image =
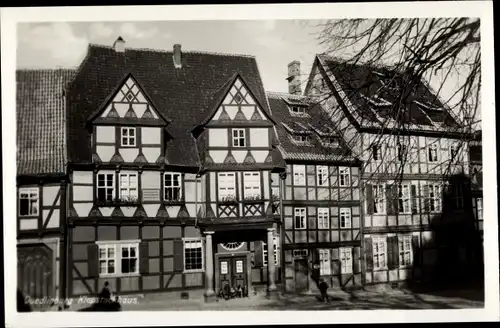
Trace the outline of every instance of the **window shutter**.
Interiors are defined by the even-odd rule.
[[[413,262],[413,266],[415,267],[419,267],[420,265],[420,253],[419,240],[418,236],[414,235],[413,237],[412,235],[412,246]]]
[[[389,265],[390,263],[389,269],[395,269],[399,267],[399,241],[397,236],[393,236],[393,237],[388,238],[388,245],[389,251],[392,255],[392,259],[389,260]]]
[[[255,248],[254,263],[254,267],[262,267],[263,265],[263,242],[261,241],[256,241],[254,242]]]
[[[418,212],[418,203],[416,185],[411,184],[411,189],[411,210],[412,214],[417,214]]]
[[[98,245],[95,244],[91,244],[87,246],[88,259],[87,260],[89,277],[94,278],[98,277],[99,275],[99,249]]]
[[[397,184],[394,184],[391,186],[392,190],[392,199],[390,200],[391,204],[392,202],[393,214],[395,214],[399,212],[399,188]]]
[[[174,240],[174,271],[178,272],[182,272],[184,269],[184,248],[183,241],[181,240]]]
[[[370,215],[374,213],[374,209],[373,192],[373,188],[371,184],[366,184],[365,186],[366,194],[366,198],[367,214],[371,214]]]
[[[424,212],[427,213],[430,211],[429,196],[429,185],[423,185],[422,191],[423,189],[424,207]]]
[[[313,265],[312,276],[314,280],[318,280],[320,276],[320,266],[319,251],[318,249],[314,249],[312,252],[312,261]]]
[[[388,269],[393,269],[395,268],[394,257],[394,246],[393,248],[394,241],[394,237],[387,237],[387,263]]]
[[[394,204],[393,200],[394,198],[393,192],[392,185],[386,185],[385,195],[386,197],[387,214],[392,215],[396,214],[395,213]]]
[[[353,273],[358,273],[361,271],[360,268],[360,251],[359,247],[354,247],[352,250],[353,271]]]
[[[148,249],[149,243],[147,242],[141,242],[139,245],[139,270],[141,274],[149,273],[149,247]]]
[[[373,240],[371,237],[367,237],[366,239],[365,237],[365,252],[366,266],[366,270],[369,271],[373,271]]]

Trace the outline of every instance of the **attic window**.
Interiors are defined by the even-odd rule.
[[[130,90],[126,95],[126,98],[130,101],[132,101],[134,97],[134,96]]]
[[[324,137],[323,136],[322,141],[323,146],[330,147],[337,147],[339,146],[339,142],[337,138],[333,137]]]
[[[242,102],[243,100],[243,98],[240,93],[237,93],[234,97],[234,99],[238,104]]]
[[[304,106],[293,105],[289,107],[290,112],[292,115],[293,116],[299,116],[303,117],[304,116],[308,116],[307,109],[307,108],[308,107]]]
[[[292,139],[296,142],[299,143],[308,143],[310,139],[309,140],[309,136],[305,135],[292,135]]]

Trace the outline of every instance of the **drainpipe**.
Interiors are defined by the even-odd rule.
[[[286,271],[285,264],[285,251],[283,246],[285,238],[284,221],[284,210],[283,199],[285,192],[285,185],[286,171],[279,175],[280,179],[280,195],[279,199],[280,203],[280,245],[280,257],[281,277],[282,293],[284,294],[286,291],[286,274],[285,269]]]

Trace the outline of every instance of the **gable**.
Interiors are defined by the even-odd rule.
[[[123,119],[132,118],[137,119],[158,120],[161,118],[158,112],[151,103],[142,88],[133,77],[129,75],[114,94],[110,96],[112,100],[108,102],[103,112],[98,116],[102,118],[112,118],[116,119],[125,118]]]
[[[240,77],[237,77],[227,93],[224,97],[215,114],[210,121],[217,121],[215,122],[226,121],[268,121],[268,119],[255,99],[255,98],[242,81]]]

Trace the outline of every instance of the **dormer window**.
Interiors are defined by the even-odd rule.
[[[126,147],[135,147],[136,145],[136,129],[134,128],[125,127],[121,129],[121,146]]]
[[[308,143],[310,139],[309,138],[307,135],[292,135],[293,140],[300,143]]]
[[[307,106],[295,105],[290,105],[289,109],[292,116],[308,116],[307,110]]]
[[[333,137],[323,137],[322,140],[322,144],[327,147],[337,147],[339,146],[339,142],[337,138]]]

